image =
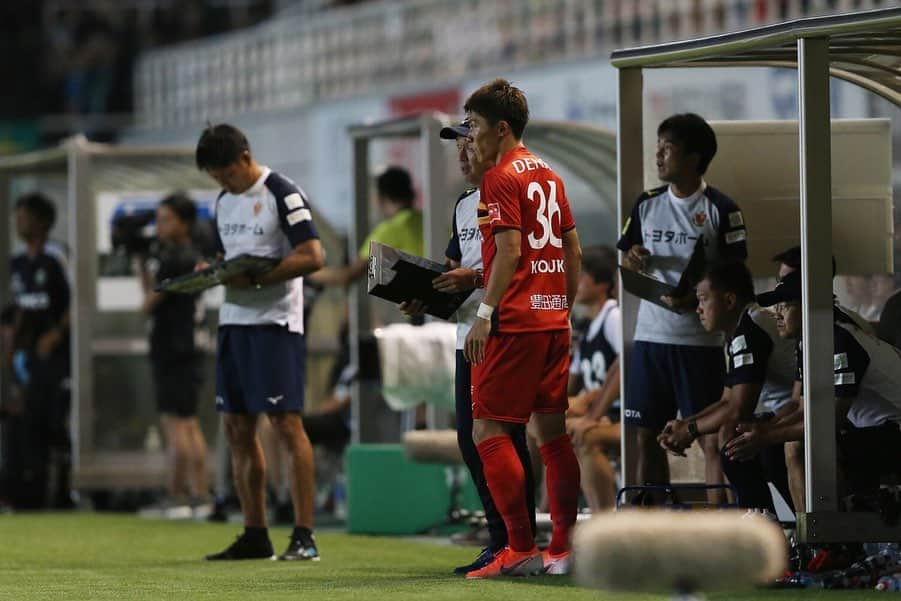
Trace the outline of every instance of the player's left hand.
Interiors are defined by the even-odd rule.
[[[404,314],[411,317],[424,315],[428,307],[421,301],[417,299],[411,299],[413,300],[401,302],[398,309]]]
[[[697,302],[697,298],[694,292],[683,297],[660,296],[660,300],[668,306],[681,313],[692,311],[695,309]]]
[[[735,429],[737,436],[728,442],[725,447],[725,451],[728,458],[733,460],[746,461],[755,457],[766,443],[761,425],[756,423],[746,422],[738,424]]]
[[[434,289],[441,292],[453,294],[474,289],[475,285],[477,272],[475,270],[464,268],[457,268],[443,273],[431,281]]]
[[[62,339],[62,334],[58,328],[51,328],[37,340],[36,349],[37,355],[42,359],[48,358],[58,346]]]
[[[658,441],[662,448],[676,455],[685,456],[685,450],[691,446],[693,442],[693,437],[689,432],[687,426],[688,422],[680,419],[674,419],[667,423],[663,430],[658,436]]]
[[[485,346],[491,327],[491,322],[477,317],[466,338],[464,349],[464,356],[469,363],[476,365],[484,359]]]

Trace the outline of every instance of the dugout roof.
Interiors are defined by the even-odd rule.
[[[859,85],[901,106],[901,7],[830,16],[806,18],[737,32],[657,45],[618,50],[610,56],[614,67],[667,68],[730,66],[750,66],[797,67],[797,39],[805,37],[827,37],[831,75]]]

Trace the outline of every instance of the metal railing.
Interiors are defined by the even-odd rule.
[[[610,0],[413,0],[373,2],[311,15],[286,14],[249,29],[193,43],[149,51],[139,59],[134,78],[137,126],[158,129],[243,113],[294,108],[317,102],[399,88],[411,89],[458,82],[466,77],[565,60],[604,57],[613,49],[740,29],[797,17],[880,7],[886,3],[880,0]]]

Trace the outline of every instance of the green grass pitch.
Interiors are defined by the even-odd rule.
[[[477,550],[417,540],[324,533],[317,535],[323,561],[307,564],[261,561],[212,563],[201,561],[204,554],[224,549],[239,531],[238,526],[143,520],[133,516],[78,513],[0,515],[0,598],[20,601],[62,599],[121,600],[192,599],[259,601],[293,600],[446,601],[480,600],[551,601],[575,599],[599,601],[614,600],[636,601],[667,599],[663,596],[609,594],[581,589],[566,578],[548,576],[497,581],[467,581],[449,574],[451,568],[472,559]],[[850,601],[891,598],[891,592],[758,591],[749,593],[709,595],[711,601],[805,600],[842,599]],[[287,544],[288,529],[274,529],[271,536],[278,552]]]

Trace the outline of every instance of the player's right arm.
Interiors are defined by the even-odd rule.
[[[511,282],[519,264],[521,255],[521,231],[517,229],[508,228],[495,230],[494,237],[496,248],[496,254],[492,263],[490,279],[487,283],[483,304],[496,308]],[[473,364],[477,364],[483,359],[485,345],[491,326],[491,319],[477,318],[466,339],[464,354],[467,360]]]
[[[486,204],[490,217],[490,226],[496,249],[496,253],[492,261],[489,280],[485,283],[486,291],[478,316],[466,339],[463,354],[470,363],[476,364],[482,360],[486,341],[491,328],[491,318],[483,315],[481,311],[486,305],[493,312],[497,307],[511,283],[520,262],[522,251],[521,211],[522,191],[515,177],[506,174],[486,175],[482,182],[482,197]]]

